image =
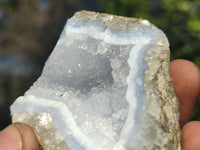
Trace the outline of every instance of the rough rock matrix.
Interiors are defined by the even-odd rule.
[[[67,23],[54,50],[45,65],[41,76],[25,94],[24,96],[18,98],[11,106],[12,122],[23,122],[28,124],[33,128],[37,135],[42,146],[45,150],[180,150],[180,137],[179,124],[178,101],[175,95],[169,72],[169,46],[168,41],[164,33],[146,20],[122,17],[85,11],[81,11],[76,13]]]

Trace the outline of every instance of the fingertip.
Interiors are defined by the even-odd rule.
[[[170,71],[172,78],[175,90],[176,96],[178,97],[180,104],[180,124],[182,125],[189,121],[192,115],[192,112],[198,96],[200,91],[200,72],[197,66],[193,63],[189,61],[180,59],[179,60],[175,60],[171,62]]]
[[[184,150],[198,150],[200,147],[200,122],[198,121],[193,121],[189,123],[187,123],[187,124],[183,126],[182,130],[181,141],[181,149]]]
[[[39,143],[33,129],[29,126],[27,124],[19,123],[14,123],[13,126],[17,129],[20,134],[22,142],[22,149],[24,150],[28,149],[26,150],[39,150],[40,148]]]
[[[198,68],[195,64],[190,61],[181,59],[179,59],[171,62],[170,71],[172,78],[172,79],[175,84],[175,90],[177,91],[177,95],[182,98],[182,97],[187,96],[187,97],[191,96],[196,98],[199,94],[200,90],[200,72]],[[187,93],[182,93],[183,91]]]
[[[17,129],[14,127],[10,125],[11,126],[9,126],[0,132],[0,150],[22,150],[22,144],[21,137]]]
[[[39,144],[32,128],[25,124],[19,123],[14,123],[6,128],[2,131],[0,133],[0,150],[39,150]]]

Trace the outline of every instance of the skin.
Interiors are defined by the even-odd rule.
[[[181,150],[199,150],[200,148],[200,121],[193,121],[189,122],[190,118],[191,120],[192,113],[194,109],[195,104],[200,93],[200,71],[192,62],[185,60],[176,60],[171,62],[170,72],[172,77],[173,82],[174,84],[175,92],[179,100],[180,106],[180,125],[182,129],[181,136]]]
[[[193,121],[189,122],[198,96],[200,92],[200,72],[198,68],[191,62],[186,60],[176,60],[171,62],[170,72],[173,80],[175,91],[180,103],[180,126],[182,130],[181,141],[181,150],[199,150],[200,146],[200,121]],[[17,123],[9,126],[7,128],[0,132],[0,150],[39,150],[39,144],[32,128],[27,125],[21,123]]]

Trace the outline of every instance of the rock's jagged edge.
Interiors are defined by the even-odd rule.
[[[158,41],[158,44],[154,46],[154,47],[149,53],[149,55],[146,60],[149,68],[145,73],[145,80],[146,98],[149,104],[148,111],[149,113],[146,115],[151,118],[156,120],[161,127],[167,134],[168,143],[162,147],[159,147],[160,150],[179,150],[181,149],[180,144],[180,130],[178,121],[179,119],[179,105],[178,100],[175,95],[174,89],[169,69],[170,65],[170,57],[169,59],[170,53],[169,48],[165,46],[163,46],[162,41]],[[151,114],[156,114],[154,113],[150,113],[153,111],[159,111],[160,116],[154,116]],[[155,68],[156,64],[160,64],[157,68]],[[154,104],[154,109],[151,108],[151,107]],[[154,149],[158,148],[155,145]],[[165,49],[161,51],[159,49]],[[157,104],[159,105],[155,105],[155,101]],[[164,33],[162,36],[165,36]],[[155,106],[158,106],[157,109]],[[154,76],[150,75],[154,74]],[[159,39],[164,38],[162,37]]]

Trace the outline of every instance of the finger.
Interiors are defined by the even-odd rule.
[[[190,122],[183,126],[182,130],[181,141],[181,150],[199,150],[200,148],[200,121],[192,121],[194,122]]]
[[[39,144],[32,128],[27,125],[20,123],[16,123],[7,127],[7,128],[0,132],[0,150],[39,150]]]
[[[179,59],[181,60],[176,60],[171,62],[170,72],[171,74],[175,90],[176,96],[178,97],[180,105],[180,126],[184,125],[185,123],[189,121],[192,115],[193,109],[200,91],[200,72],[198,68],[191,62],[186,60],[183,60]]]
[[[17,129],[12,126],[8,126],[7,128],[0,132],[0,150],[21,150],[22,148],[21,138]]]

